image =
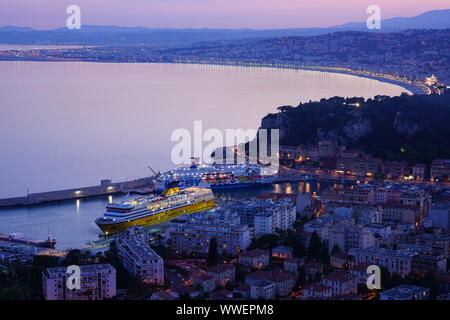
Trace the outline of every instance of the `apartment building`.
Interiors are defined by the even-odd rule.
[[[297,277],[293,274],[287,271],[259,271],[253,272],[247,275],[245,279],[245,283],[251,286],[256,284],[260,281],[266,281],[274,283],[275,287],[275,295],[282,297],[289,295],[291,293],[296,281]]]
[[[353,256],[354,264],[367,264],[372,265],[372,264],[386,267],[391,273],[396,273],[403,277],[407,276],[412,270],[413,265],[412,261],[414,256],[420,253],[420,250],[409,249],[399,250],[394,250],[375,247],[362,249],[353,248],[349,250],[349,256]]]
[[[125,269],[140,279],[143,283],[163,285],[164,283],[164,260],[148,245],[148,235],[142,227],[133,227],[119,233],[116,238],[116,245],[119,258]]]
[[[211,277],[212,277],[213,280],[216,287],[218,286],[223,287],[227,285],[229,283],[234,283],[235,281],[235,265],[233,264],[219,264],[219,265],[212,267],[210,267],[207,271],[207,275]]]
[[[250,298],[253,299],[260,299],[267,300],[271,299],[275,297],[276,290],[275,287],[275,283],[269,281],[261,280],[250,285]]]
[[[450,159],[437,159],[433,161],[431,165],[430,172],[431,179],[436,180],[442,181],[443,180],[448,180],[450,177]]]
[[[336,271],[330,274],[329,274],[322,279],[321,283],[326,286],[330,287],[332,290],[332,296],[338,296],[353,293],[357,293],[357,277],[347,272],[343,271]]]
[[[194,252],[207,253],[209,249],[209,241],[214,237],[217,241],[219,253],[237,254],[241,251],[247,249],[250,245],[253,233],[252,229],[248,225],[232,224],[224,224],[212,223],[204,221],[192,221],[177,219],[170,222],[166,230],[166,237],[171,248],[178,252],[189,253]]]
[[[243,265],[247,266],[251,268],[255,268],[260,269],[265,267],[269,265],[269,251],[267,250],[256,249],[254,250],[242,252],[241,253],[239,257],[239,263]]]
[[[97,264],[95,265],[88,265],[80,266],[80,289],[69,289],[67,285],[68,277],[72,275],[66,271],[68,271],[67,267],[49,268],[44,271],[42,275],[42,285],[43,295],[45,300],[97,300],[110,299],[116,295],[116,272],[115,268],[108,264]]]
[[[380,300],[424,300],[429,299],[430,289],[416,286],[408,285],[401,285],[394,288],[385,291],[380,293]]]
[[[450,202],[443,202],[439,203],[435,203],[431,208],[428,214],[428,218],[431,219],[433,227],[436,227],[444,229],[446,231],[450,231]]]
[[[382,206],[383,209],[382,214],[382,220],[385,222],[399,222],[411,224],[415,224],[419,220],[421,215],[421,211],[419,207],[409,205],[405,205],[397,203],[391,203],[384,203]]]

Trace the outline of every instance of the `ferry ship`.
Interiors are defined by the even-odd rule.
[[[161,223],[175,218],[181,215],[207,210],[213,208],[214,204],[214,197],[211,189],[194,187],[181,190],[172,184],[160,195],[151,195],[137,198],[132,201],[111,203],[106,206],[107,210],[102,217],[95,220],[99,228],[108,236],[130,227],[135,226],[148,226]]]
[[[275,175],[270,172],[271,168],[262,166],[245,164],[239,165],[213,165],[199,164],[194,162],[189,166],[183,166],[156,176],[155,182],[157,189],[161,191],[169,184],[176,181],[182,189],[194,186],[202,186],[214,189],[225,189],[232,188],[251,187],[272,184],[275,179]]]

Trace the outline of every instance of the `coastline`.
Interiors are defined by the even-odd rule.
[[[384,74],[382,75],[369,72],[350,69],[336,68],[330,67],[310,66],[278,64],[260,63],[237,63],[231,62],[227,63],[223,62],[201,61],[183,61],[166,62],[157,62],[160,63],[195,64],[231,66],[264,68],[285,69],[299,70],[316,71],[321,72],[343,74],[366,78],[399,86],[409,91],[414,94],[428,94],[428,90],[426,86],[413,83],[406,79],[399,78],[389,74]]]
[[[12,59],[8,58],[4,59],[0,58],[0,61],[8,61],[59,62],[83,62],[106,63],[133,63],[137,64],[144,63],[157,63],[180,64],[214,65],[262,68],[286,69],[297,70],[317,71],[319,72],[343,74],[375,80],[399,86],[413,94],[430,94],[431,92],[426,86],[420,83],[415,83],[409,79],[403,78],[390,74],[379,74],[367,71],[362,71],[348,68],[330,67],[288,64],[258,63],[235,62],[190,60],[156,61],[119,61],[115,60],[103,61],[88,60],[82,59],[77,60],[71,59],[60,59],[56,60],[42,59],[26,59],[20,58]]]

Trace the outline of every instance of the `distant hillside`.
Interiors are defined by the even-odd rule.
[[[429,11],[414,17],[399,17],[383,20],[381,24],[381,32],[391,32],[412,29],[443,29],[450,28],[450,9],[446,9],[444,10],[437,10]],[[340,26],[332,27],[338,31],[367,31],[366,22],[350,22]]]
[[[276,114],[270,114],[262,119],[261,128],[267,129],[274,128],[280,128],[281,145],[316,145],[320,140],[331,139],[346,147],[359,149],[386,160],[404,160],[414,163],[430,163],[433,159],[442,158],[450,159],[450,128],[448,120],[450,116],[450,93],[445,96],[427,95],[418,95],[410,96],[404,95],[397,97],[378,96],[365,102],[363,98],[346,99],[338,97],[302,104],[296,107],[285,106],[279,108],[280,112]]]
[[[341,31],[369,31],[366,26],[366,22],[351,22],[342,25],[325,28],[300,28],[265,30],[243,29],[175,29],[165,28],[161,29],[142,27],[96,26],[88,25],[82,26],[81,30],[68,30],[64,28],[52,30],[34,30],[30,28],[9,26],[0,28],[0,43],[17,44],[62,44],[95,45],[126,45],[149,44],[186,44],[205,41],[228,40],[235,40],[249,38],[266,38],[296,36],[309,36],[325,34]],[[411,29],[443,29],[450,28],[450,9],[430,11],[414,17],[402,17],[382,20],[382,29],[372,32],[390,32]]]

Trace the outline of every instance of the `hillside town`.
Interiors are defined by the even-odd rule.
[[[375,173],[379,170],[395,182],[365,180],[330,184],[323,192],[283,193],[262,193],[256,197],[239,200],[219,201],[214,209],[170,220],[163,233],[150,234],[143,227],[131,227],[114,236],[108,246],[98,250],[44,251],[27,255],[9,252],[4,246],[1,252],[2,283],[12,279],[27,283],[26,273],[34,274],[41,279],[33,297],[52,300],[148,299],[153,300],[202,299],[213,300],[272,299],[329,300],[404,300],[429,299],[448,300],[450,296],[450,274],[448,270],[450,235],[450,189],[441,183],[438,189],[429,179],[450,174],[450,160],[439,160],[429,168],[387,163],[354,156],[354,151],[344,151],[334,163],[342,163],[345,167],[328,168],[331,174],[355,173],[370,179],[369,171]],[[312,151],[300,146],[296,148],[283,147],[283,159],[291,165],[309,161],[324,161],[333,150],[326,141]],[[73,290],[67,287],[67,265],[81,265],[81,288]],[[366,269],[371,265],[378,265],[382,270],[381,289],[368,289],[367,280],[370,274]],[[405,175],[413,177],[402,183]]]
[[[450,174],[450,159],[434,159],[429,165],[422,163],[411,164],[406,161],[384,161],[369,154],[363,151],[351,149],[338,145],[335,141],[327,139],[319,141],[317,145],[306,146],[306,145],[291,146],[283,145],[280,146],[280,163],[285,166],[287,174],[308,176],[325,179],[328,177],[331,179],[339,179],[339,177],[346,180],[356,181],[359,179],[374,180],[375,179],[396,182],[401,182],[414,181],[419,183],[428,184],[432,182],[449,182]]]

